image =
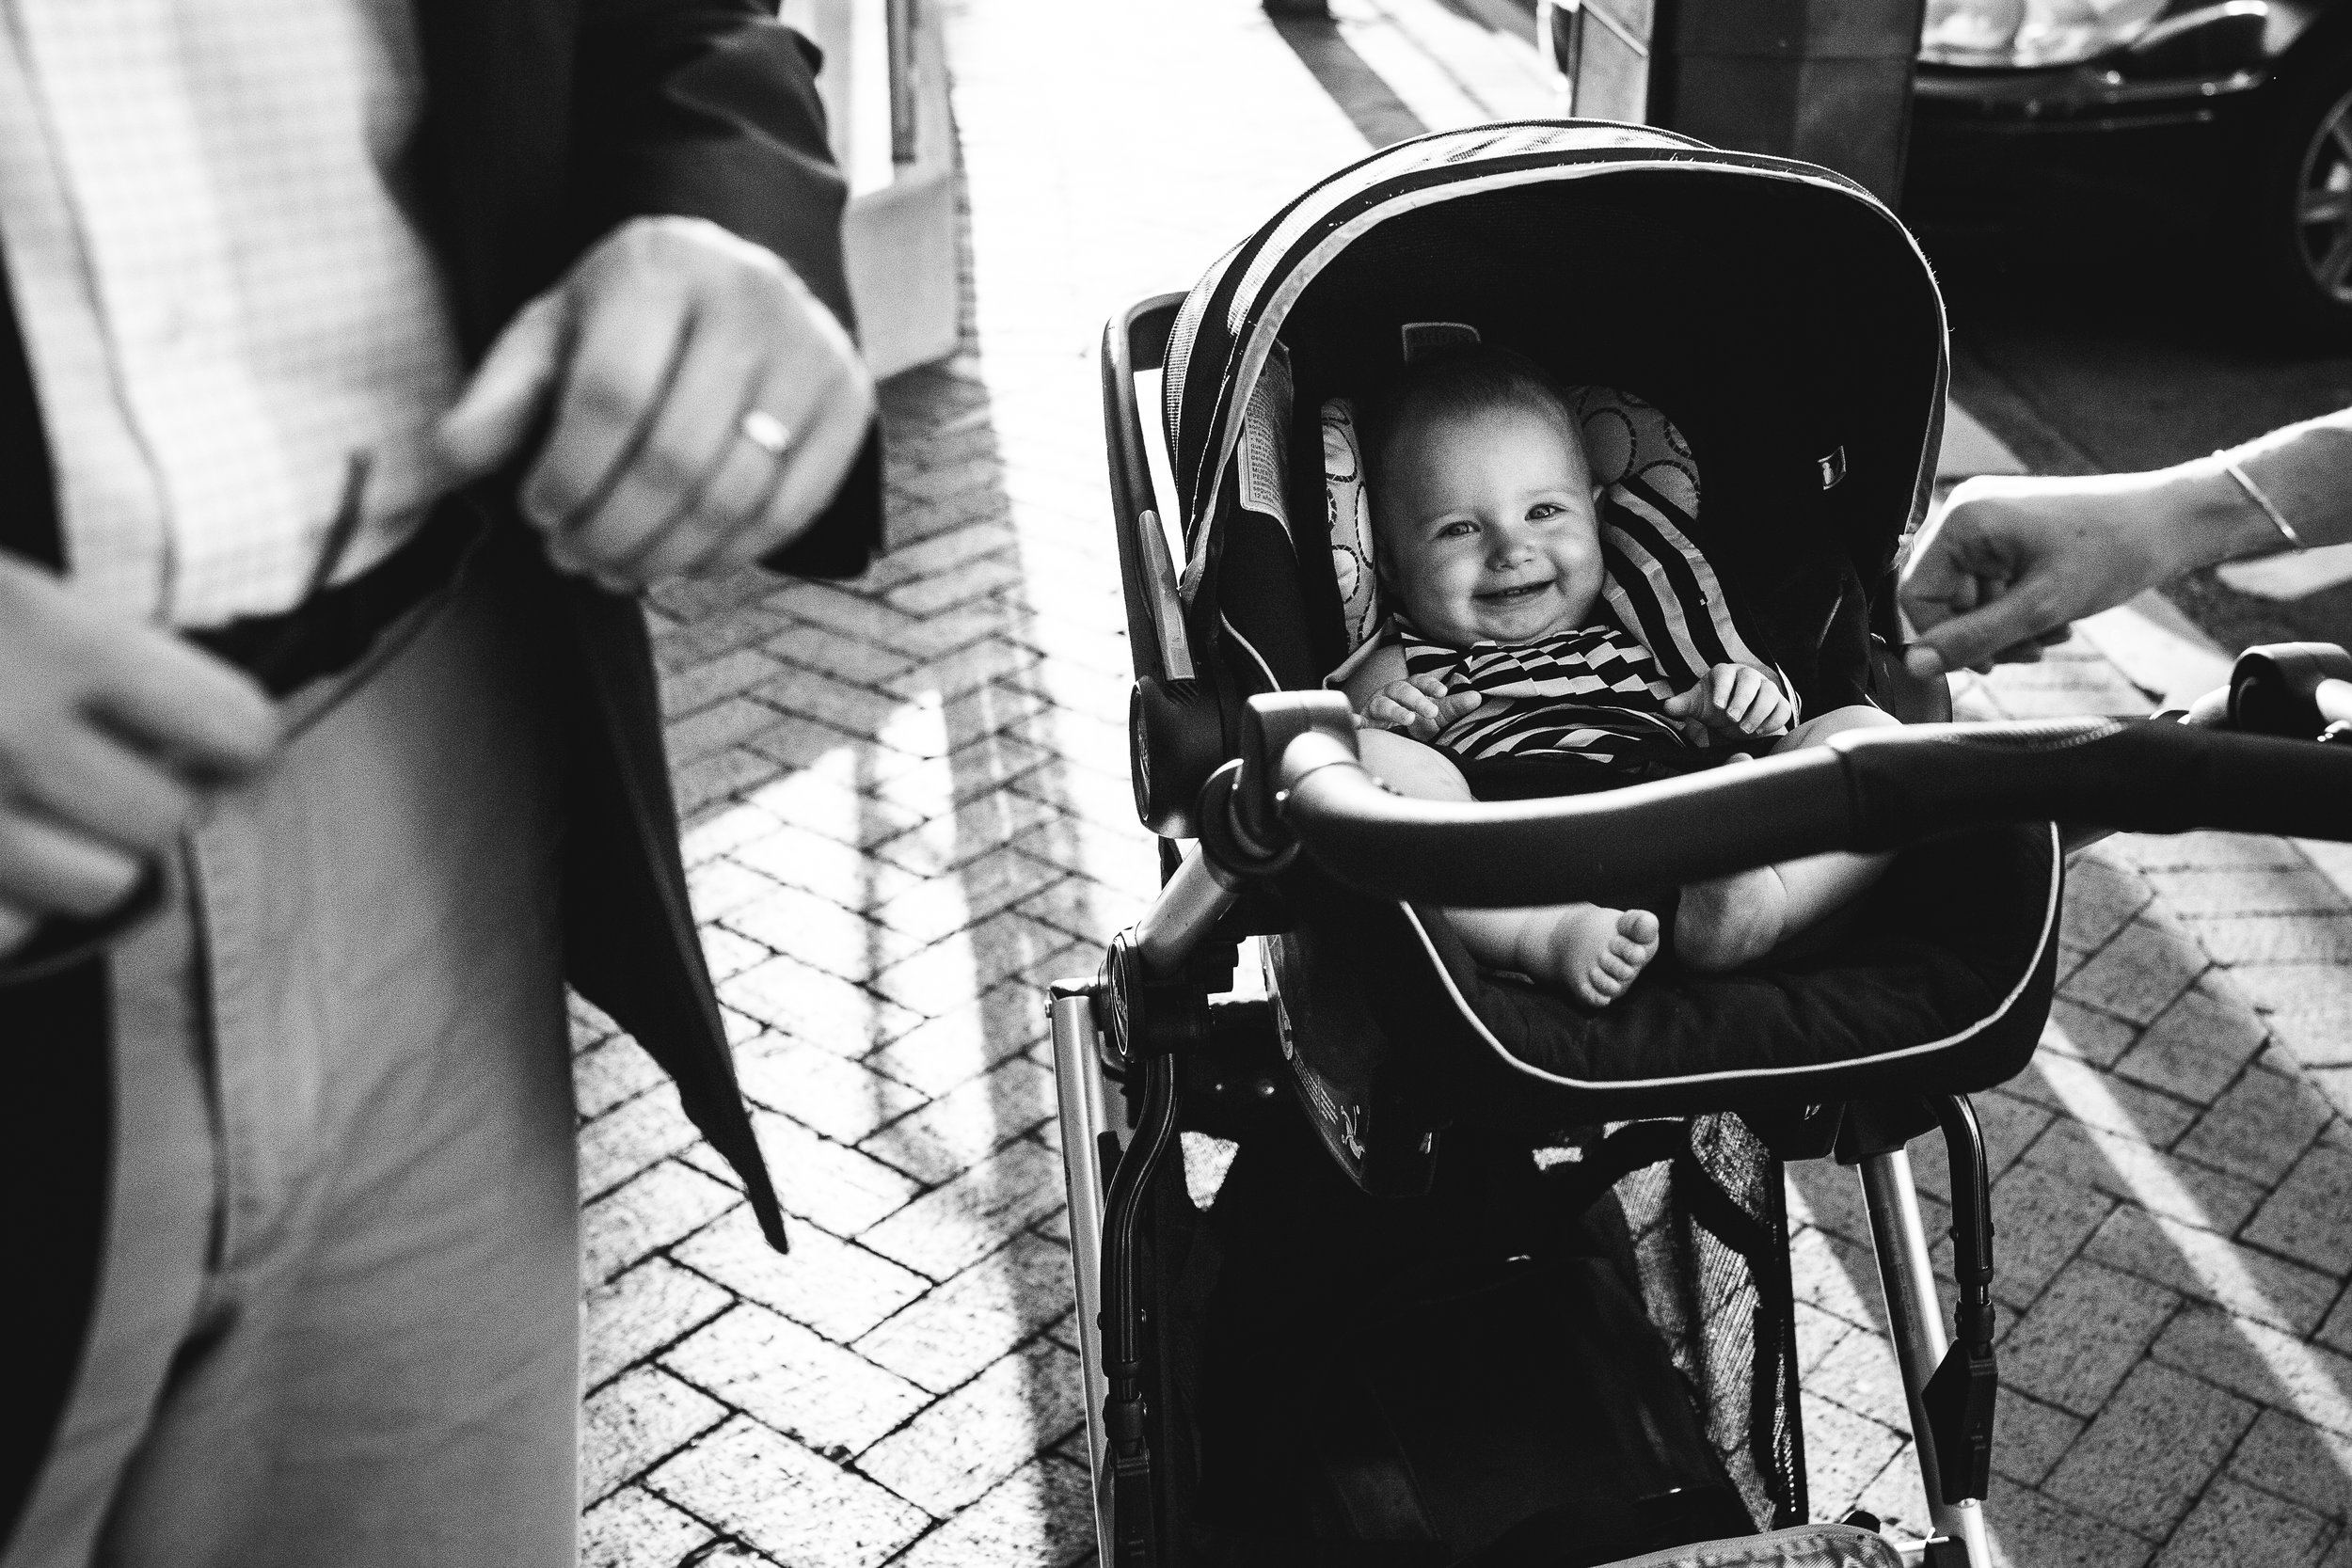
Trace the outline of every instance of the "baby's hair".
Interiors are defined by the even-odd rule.
[[[1367,479],[1376,490],[1387,446],[1397,430],[1409,420],[1438,414],[1468,414],[1540,405],[1557,414],[1572,438],[1581,434],[1561,388],[1544,369],[1526,356],[1499,346],[1471,342],[1435,348],[1415,356],[1386,389],[1373,399],[1362,419]]]

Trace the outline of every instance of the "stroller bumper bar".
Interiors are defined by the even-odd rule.
[[[2169,832],[2207,829],[2336,839],[2352,838],[2352,747],[2193,728],[2167,721],[2092,720],[1924,725],[1847,734],[1823,746],[1733,768],[1588,796],[1458,804],[1393,795],[1360,764],[1345,699],[1330,693],[1284,693],[1250,699],[1250,743],[1225,813],[1246,852],[1226,862],[1218,832],[1203,822],[1203,846],[1233,874],[1253,875],[1286,835],[1337,879],[1372,895],[1463,907],[1512,907],[1579,900],[1607,901],[1827,850],[1879,852],[1972,827],[2035,820],[2086,822],[2119,831]]]

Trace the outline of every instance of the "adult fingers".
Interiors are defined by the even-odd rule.
[[[2043,575],[2025,578],[1974,610],[1922,630],[1905,658],[1915,673],[1931,674],[1989,663],[2006,651],[2030,643],[2072,618],[2052,579]]]
[[[645,550],[631,563],[631,574],[643,581],[718,570],[731,544],[756,527],[784,482],[784,454],[749,433],[755,415],[765,416],[769,435],[781,428],[787,443],[798,438],[793,426],[760,402],[756,384],[743,389],[720,424],[720,446],[702,477],[674,513],[648,539]]]
[[[240,671],[178,639],[139,626],[85,650],[94,666],[86,702],[93,717],[104,727],[195,777],[241,778],[263,764],[276,751],[281,731],[278,711],[262,689]]]
[[[0,895],[12,908],[32,910],[43,915],[59,914],[94,919],[117,906],[135,886],[142,870],[138,858],[20,809],[0,809]]]
[[[560,291],[542,295],[526,306],[503,330],[454,404],[435,426],[429,453],[446,469],[435,488],[442,493],[497,471],[518,452],[545,413],[558,385],[571,332],[568,300]]]
[[[812,443],[825,441],[828,422],[823,366],[815,376],[785,369],[786,359],[772,359],[727,416],[726,428],[733,444],[699,499],[691,526],[672,529],[641,566],[647,578],[674,573],[706,575],[741,567],[796,535],[805,520],[788,526],[773,518],[796,467],[807,458]],[[785,436],[781,451],[750,437],[745,425],[755,414]],[[861,424],[854,438],[862,445],[865,430]]]
[[[762,355],[753,335],[728,329],[711,317],[697,314],[684,328],[677,361],[644,434],[626,466],[590,507],[565,529],[565,544],[594,564],[641,582],[669,575],[684,562],[704,556],[719,540],[713,535],[731,520],[725,497],[745,483],[765,483],[778,458],[744,435],[743,421],[761,379]]]
[[[519,500],[525,515],[550,533],[550,555],[561,564],[579,570],[591,559],[568,537],[634,459],[660,407],[688,337],[688,302],[684,290],[657,281],[604,293],[602,308],[580,313],[546,440],[520,489]]]
[[[737,569],[796,539],[831,503],[866,441],[876,408],[872,382],[843,335],[840,341],[848,357],[829,354],[813,373],[804,366],[771,373],[760,404],[765,408],[782,404],[798,408],[801,421],[790,448],[782,455],[776,486],[763,507],[691,566],[696,572]],[[823,319],[830,333],[840,333],[828,315]]]
[[[146,757],[97,732],[69,728],[52,736],[34,754],[10,760],[7,791],[14,803],[33,807],[52,821],[138,856],[159,853],[174,840],[197,805],[197,790]]]
[[[1995,562],[1992,544],[1976,525],[1966,504],[1972,494],[1971,483],[1963,483],[1944,508],[1927,521],[1907,547],[1899,575],[1899,600],[1914,627],[1924,630],[1975,607],[1978,578],[1987,575],[2006,575],[2006,567]]]

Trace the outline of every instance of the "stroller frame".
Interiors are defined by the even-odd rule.
[[[1232,811],[1188,814],[1203,839],[1174,858],[1163,838],[1165,886],[1136,925],[1115,940],[1099,974],[1057,982],[1048,1002],[1070,1216],[1099,1549],[1105,1565],[1153,1562],[1150,1449],[1143,1432],[1143,1304],[1136,1275],[1145,1196],[1175,1141],[1182,1103],[1177,1057],[1218,1031],[1255,1030],[1271,1041],[1275,1026],[1265,1002],[1212,1003],[1230,981],[1232,953],[1221,927],[1256,871],[1271,869],[1237,820],[1244,809],[1229,784]],[[1934,1096],[1930,1118],[1902,1104],[1819,1111],[1816,1155],[1856,1165],[1934,1533],[1906,1555],[1933,1568],[1991,1564],[1983,1514],[1996,1376],[1992,1347],[1990,1180],[1982,1135],[1966,1096]],[[1161,368],[1182,293],[1143,301],[1105,325],[1102,374],[1121,570],[1137,677],[1189,679],[1195,670],[1147,454],[1136,377]],[[1951,1166],[1960,1354],[1947,1337],[1907,1145],[1932,1125],[1944,1130]],[[1140,1088],[1133,1125],[1110,1099],[1114,1081]],[[1150,786],[1138,780],[1139,812]]]
[[[1379,152],[1326,181],[1220,261],[1199,291],[1143,302],[1108,324],[1102,365],[1114,511],[1136,683],[1129,735],[1138,817],[1161,837],[1163,888],[1139,922],[1113,940],[1098,974],[1056,985],[1050,1002],[1101,1558],[1107,1565],[1148,1568],[1177,1549],[1153,1481],[1170,1416],[1151,1406],[1171,1324],[1149,1322],[1143,1266],[1166,1165],[1185,1115],[1239,1125],[1225,1065],[1290,1055],[1295,1021],[1299,1058],[1240,1086],[1263,1100],[1292,1096],[1345,1175],[1372,1195],[1426,1192],[1447,1117],[1488,1103],[1454,1095],[1454,1069],[1584,1123],[1739,1113],[1761,1145],[1747,1180],[1776,1185],[1780,1161],[1830,1157],[1857,1167],[1934,1534],[1910,1555],[1935,1566],[1991,1563],[1983,1515],[1994,1399],[1988,1164],[1965,1091],[2016,1070],[2031,1049],[2048,991],[2058,895],[2058,820],[2162,833],[2201,828],[2347,838],[2352,750],[2312,745],[2307,690],[2280,738],[2106,720],[1953,726],[1942,682],[1902,689],[1899,663],[1880,647],[1867,686],[1907,722],[1730,768],[1571,798],[1452,803],[1390,795],[1361,766],[1345,699],[1296,689],[1330,661],[1315,652],[1283,657],[1289,684],[1235,631],[1265,678],[1231,679],[1216,578],[1221,521],[1262,367],[1315,272],[1397,212],[1433,213],[1446,200],[1629,166],[1656,192],[1719,191],[1734,222],[1766,199],[1837,219],[1843,239],[1912,279],[1865,308],[1909,311],[1905,355],[1870,402],[1838,516],[1917,521],[1927,503],[1947,379],[1941,303],[1910,236],[1863,191],[1824,169],[1729,152],[1646,128],[1545,120],[1439,134]],[[1932,1015],[1945,1031],[1846,1037],[1847,1051],[1757,1062],[1703,1057],[1670,1077],[1633,1078],[1516,1055],[1468,1000],[1486,981],[1414,908],[1610,901],[1826,850],[1891,851],[1954,832],[1994,828],[2016,853],[2002,908],[2041,927],[1983,976],[1992,1011]],[[1311,927],[1282,909],[1277,881],[1390,921],[1364,950],[1405,964],[1420,993],[1376,977],[1369,990],[1405,1002],[1395,1021],[1341,1010],[1394,1060],[1396,1026],[1427,1033],[1410,1076],[1371,1082],[1387,1100],[1330,1096],[1306,1058],[1339,1037],[1285,988],[1266,1001],[1225,1001],[1243,938]],[[1906,1147],[1940,1124],[1951,1164],[1957,1332],[1948,1338]],[[1154,369],[1187,386],[1168,399],[1170,465],[1185,490],[1186,591],[1180,594],[1135,382]],[[1788,1358],[1767,1490],[1779,1524],[1802,1522],[1803,1475]],[[1886,594],[1895,536],[1851,535],[1853,579],[1880,586],[1874,629],[1896,641]],[[1657,1158],[1620,1130],[1598,1146],[1601,1182]],[[1833,322],[1838,344],[1868,341],[1889,316]],[[1845,444],[1818,464],[1823,491],[1847,478]],[[1366,978],[1366,958],[1326,947],[1333,974]],[[1397,1115],[1411,1092],[1447,1101]],[[1458,1420],[1446,1441],[1479,1446]],[[1486,1523],[1456,1534],[1475,1552]]]
[[[1152,1456],[1141,1433],[1141,1367],[1131,1355],[1113,1364],[1105,1341],[1140,1342],[1144,1327],[1136,1247],[1145,1195],[1174,1137],[1179,1108],[1173,1053],[1129,1065],[1145,1082],[1143,1116],[1123,1140],[1112,1130],[1126,1119],[1110,1104],[1104,1067],[1109,1045],[1097,1013],[1113,996],[1111,985],[1097,976],[1057,983],[1049,1004],[1084,1377],[1098,1548],[1104,1564],[1152,1563]],[[1931,1386],[1949,1352],[1906,1140],[1859,1157],[1859,1178],[1935,1536],[1905,1551],[1906,1561],[1945,1568],[1992,1563],[1980,1497],[1945,1497]],[[1956,1195],[1972,1194],[1956,1211],[1954,1240],[1984,1259],[1964,1289],[1977,1310],[1961,1309],[1960,1326],[1968,1339],[1969,1406],[1952,1431],[1964,1453],[1988,1459],[1994,1386],[1991,1348],[1989,1189],[1981,1135],[1965,1096],[1953,1095],[1939,1105],[1953,1152]]]

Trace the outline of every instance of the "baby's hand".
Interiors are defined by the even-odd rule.
[[[1359,727],[1403,732],[1410,738],[1428,741],[1482,703],[1481,694],[1473,690],[1449,692],[1440,675],[1427,674],[1392,683],[1373,697],[1357,717]]]
[[[1788,729],[1793,712],[1788,702],[1771,680],[1753,667],[1729,662],[1713,666],[1699,684],[1667,700],[1663,706],[1667,716],[1685,721],[1686,731],[1694,727],[1728,736],[1756,736],[1780,735]]]

